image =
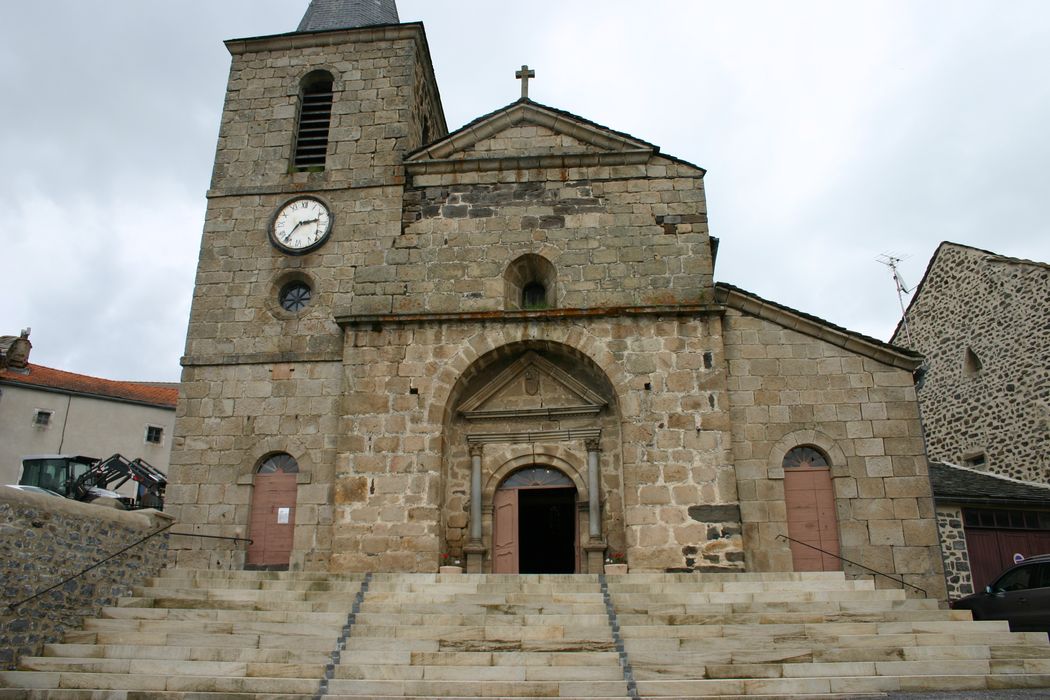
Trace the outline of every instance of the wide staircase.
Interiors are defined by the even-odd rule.
[[[677,698],[876,697],[886,692],[1050,687],[1050,646],[1044,633],[1010,633],[1005,622],[973,622],[967,612],[940,610],[935,601],[906,598],[900,590],[875,589],[871,581],[847,581],[841,573],[759,574],[630,574],[621,576],[362,574],[172,570],[154,579],[34,658],[22,658],[19,671],[0,672],[0,698],[75,700],[220,700],[298,698],[376,698],[673,697]]]

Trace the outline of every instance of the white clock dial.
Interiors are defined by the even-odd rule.
[[[278,247],[294,253],[303,253],[318,247],[325,240],[331,229],[332,218],[328,209],[320,200],[305,197],[290,201],[280,209],[275,217],[271,231],[272,238]]]

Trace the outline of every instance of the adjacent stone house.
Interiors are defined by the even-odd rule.
[[[19,336],[0,336],[0,484],[17,483],[20,477],[22,457],[46,454],[87,455],[102,459],[118,452],[130,458],[141,458],[162,471],[168,471],[178,390],[175,384],[118,381],[91,377],[28,362],[31,346],[28,329]],[[133,492],[133,483],[121,491]]]
[[[268,566],[340,571],[433,571],[445,557],[463,559],[471,572],[595,572],[614,553],[640,571],[772,571],[844,567],[838,555],[900,577],[940,597],[945,591],[913,375],[922,362],[919,354],[871,339],[713,279],[718,242],[709,233],[703,168],[664,153],[654,144],[527,98],[528,68],[521,69],[523,98],[448,132],[422,24],[400,23],[392,0],[364,10],[353,2],[314,0],[297,32],[227,41],[233,59],[212,180],[187,340],[167,510],[201,534],[252,536],[251,549],[212,539],[173,553],[176,561],[189,566]]]
[[[961,595],[983,586],[1018,554],[1026,556],[1050,552],[1050,501],[1045,488],[1050,478],[1050,265],[1006,256],[946,241],[936,251],[891,342],[920,352],[926,359],[920,371],[919,395],[929,457],[935,462],[933,482],[951,593]]]

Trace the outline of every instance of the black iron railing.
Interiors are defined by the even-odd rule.
[[[925,596],[928,596],[926,590],[905,581],[902,574],[899,579],[891,575],[884,573],[825,550],[810,544],[788,536],[780,534],[775,539],[794,542],[842,561],[870,572],[873,576],[881,576],[901,585],[902,587],[906,586],[920,592]]]

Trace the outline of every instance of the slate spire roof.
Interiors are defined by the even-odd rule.
[[[400,23],[395,0],[312,0],[296,32],[309,32],[355,28],[376,25]]]

